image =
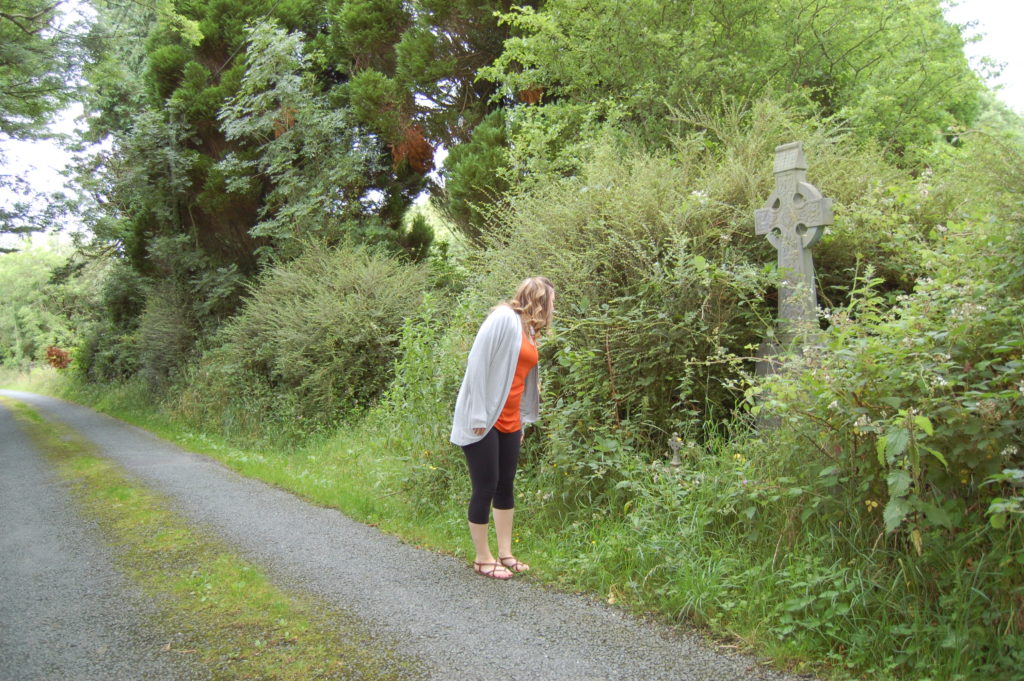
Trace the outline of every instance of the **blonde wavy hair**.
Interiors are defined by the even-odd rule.
[[[515,294],[507,303],[519,316],[525,332],[532,336],[536,336],[542,330],[551,325],[553,316],[555,291],[554,286],[548,278],[540,276],[528,278],[522,281],[517,289]]]

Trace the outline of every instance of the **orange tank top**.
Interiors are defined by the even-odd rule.
[[[505,433],[513,433],[521,429],[520,405],[525,386],[525,379],[531,370],[538,362],[539,357],[537,348],[524,331],[516,369],[509,395],[495,426],[498,431]]]

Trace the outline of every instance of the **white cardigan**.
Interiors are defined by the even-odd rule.
[[[518,315],[509,305],[500,305],[491,312],[480,327],[469,354],[466,372],[456,402],[451,437],[452,444],[463,446],[479,441],[497,421],[509,395],[517,365],[523,337],[522,326]],[[535,422],[539,414],[538,367],[534,366],[526,377],[520,408],[522,425]],[[479,435],[473,432],[473,428],[484,428],[484,433]]]

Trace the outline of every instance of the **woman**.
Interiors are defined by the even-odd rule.
[[[456,402],[451,441],[463,448],[472,484],[472,493],[468,508],[469,529],[475,548],[474,570],[482,576],[503,580],[530,569],[528,565],[518,560],[512,553],[512,529],[514,508],[513,483],[523,435],[523,425],[537,421],[539,404],[537,339],[541,331],[551,325],[555,294],[553,284],[546,277],[533,277],[523,281],[512,299],[495,307],[481,326],[470,352],[466,372]],[[498,545],[498,559],[490,551],[488,521],[492,505]]]

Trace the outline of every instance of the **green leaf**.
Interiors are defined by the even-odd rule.
[[[931,421],[926,416],[920,415],[916,415],[914,418],[914,422],[916,426],[930,436],[933,435],[933,427]]]
[[[895,470],[890,472],[887,478],[888,489],[890,497],[902,497],[906,495],[910,488],[911,482],[911,476],[906,470]]]
[[[900,498],[891,498],[884,509],[883,517],[886,531],[890,533],[897,529],[911,509],[907,500]]]
[[[925,451],[933,456],[941,462],[946,469],[948,469],[948,462],[942,453],[935,449],[930,447],[923,447]]]
[[[934,504],[926,502],[920,502],[919,507],[924,513],[928,521],[933,525],[940,526],[946,529],[952,529],[954,524],[952,516],[943,508]]]
[[[898,457],[902,455],[905,451],[909,442],[909,432],[904,428],[890,430],[886,439],[886,443],[885,452],[887,461],[891,464]]]
[[[995,529],[1000,529],[1004,528],[1006,524],[1007,516],[1005,513],[997,513],[990,516],[990,522],[991,526]]]

